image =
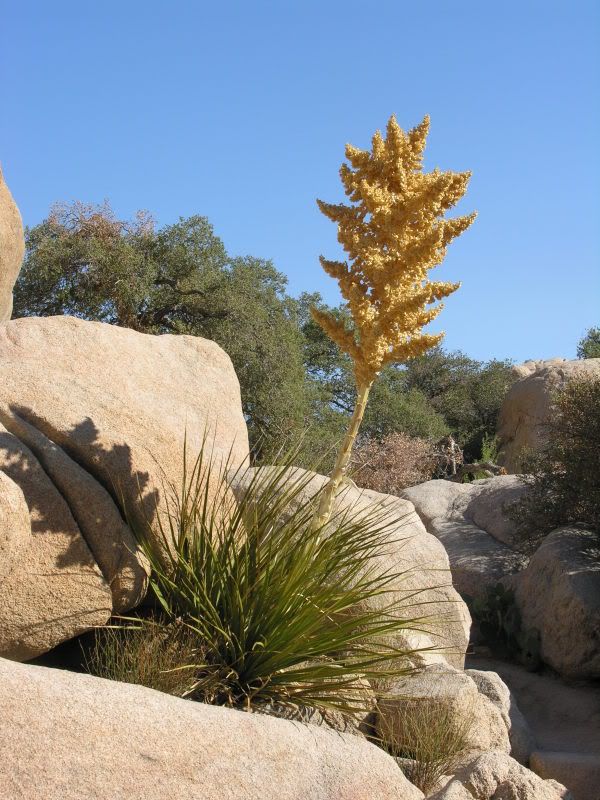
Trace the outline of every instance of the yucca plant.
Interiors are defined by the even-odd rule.
[[[391,530],[396,528],[388,510],[334,515],[326,529],[312,525],[314,502],[300,499],[312,473],[289,470],[289,462],[266,472],[253,471],[242,498],[234,499],[229,487],[232,476],[227,464],[216,465],[203,448],[193,466],[184,472],[181,487],[165,483],[165,505],[152,530],[149,524],[135,533],[151,567],[150,587],[166,620],[179,620],[202,645],[202,656],[179,666],[189,683],[184,695],[202,701],[254,710],[282,707],[340,712],[350,716],[364,709],[364,679],[381,681],[408,672],[410,651],[398,645],[398,632],[421,627],[424,619],[414,617],[415,595],[407,590],[404,600],[398,601],[398,586],[403,574],[374,567],[374,558],[390,546]]]

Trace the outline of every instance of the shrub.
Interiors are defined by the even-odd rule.
[[[523,629],[521,615],[515,600],[514,592],[499,583],[487,587],[484,595],[477,598],[467,598],[468,605],[474,621],[477,625],[482,639],[497,657],[517,660],[531,671],[537,670],[541,665],[540,636],[538,629]]]
[[[586,331],[584,336],[579,342],[577,346],[577,356],[579,359],[600,358],[600,327],[592,327]]]
[[[181,625],[164,623],[159,620],[141,621],[136,624],[103,627],[95,631],[93,644],[88,651],[84,651],[84,667],[90,673],[110,680],[138,684],[170,694],[182,697],[186,695],[190,682],[189,671],[179,669],[183,665],[198,659],[199,643],[190,630]]]
[[[481,451],[481,461],[486,462],[490,462],[494,464],[498,464],[499,454],[499,441],[497,436],[493,436],[489,434],[483,436]]]
[[[481,444],[481,458],[473,464],[465,464],[464,460],[461,466],[462,478],[463,482],[470,482],[491,477],[498,474],[502,475],[506,474],[505,468],[498,466],[499,452],[499,441],[497,436],[493,436],[489,434],[484,434]]]
[[[534,545],[551,530],[566,524],[582,523],[600,535],[600,378],[574,378],[555,396],[551,414],[545,424],[546,445],[542,450],[526,459],[525,468],[528,473],[525,478],[530,490],[508,512],[518,522],[526,545]]]
[[[395,634],[424,622],[409,615],[398,598],[398,585],[403,573],[376,571],[373,558],[390,545],[390,511],[335,516],[326,530],[310,524],[314,514],[313,504],[299,499],[312,475],[291,479],[287,466],[272,468],[266,476],[255,471],[242,498],[236,504],[229,489],[227,465],[219,467],[201,452],[192,469],[185,474],[181,489],[166,483],[166,509],[158,518],[158,535],[147,526],[135,532],[152,569],[150,584],[161,611],[169,622],[178,620],[201,645],[184,666],[189,683],[184,693],[196,700],[257,711],[273,705],[341,712],[350,716],[365,706],[361,681],[395,676],[409,672],[408,651],[394,644]],[[407,609],[415,605],[414,593],[407,592]]]
[[[362,487],[386,494],[397,494],[403,489],[431,479],[434,469],[432,445],[428,440],[398,432],[387,435],[380,441],[373,438],[366,438],[359,442],[354,453],[351,477]]]
[[[388,727],[383,745],[397,760],[408,780],[427,794],[434,788],[442,776],[454,773],[461,759],[470,749],[473,718],[470,713],[459,714],[451,704],[442,702],[420,701],[409,701],[398,709]]]

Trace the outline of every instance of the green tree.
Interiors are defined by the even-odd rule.
[[[299,435],[311,410],[303,361],[303,338],[298,324],[296,304],[286,293],[287,280],[270,262],[253,257],[231,258],[206,218],[194,215],[157,231],[152,219],[142,212],[132,221],[118,220],[108,205],[98,206],[76,204],[56,206],[46,220],[26,232],[26,258],[15,289],[14,316],[69,314],[85,319],[98,320],[148,333],[186,333],[210,338],[220,344],[230,356],[241,384],[243,405],[253,445],[260,457],[269,458],[285,441]]]
[[[593,327],[588,329],[585,335],[579,342],[577,348],[577,358],[581,359],[600,358],[600,327]]]
[[[484,363],[470,358],[459,351],[448,353],[439,347],[408,363],[406,369],[406,385],[423,393],[437,412],[442,415],[454,436],[465,452],[465,457],[470,461],[479,459],[484,438],[495,434],[499,411],[505,395],[513,380],[510,361],[492,360]]]

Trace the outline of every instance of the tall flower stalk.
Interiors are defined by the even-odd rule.
[[[343,163],[339,174],[350,204],[331,204],[318,200],[319,209],[338,226],[338,240],[348,255],[348,261],[320,260],[326,273],[337,280],[350,313],[350,324],[324,311],[312,308],[313,317],[331,339],[352,358],[357,388],[355,408],[329,481],[321,496],[314,523],[318,527],[326,524],[331,515],[336,492],[344,478],[374,380],[385,366],[418,356],[439,343],[445,334],[427,334],[422,331],[441,311],[442,303],[437,302],[459,289],[460,283],[428,281],[428,272],[443,261],[448,244],[472,224],[477,213],[445,219],[443,215],[465,195],[471,172],[423,171],[423,154],[429,129],[429,116],[406,134],[392,115],[388,123],[385,138],[378,130],[373,137],[371,150],[363,150],[347,144],[345,152],[349,164]]]

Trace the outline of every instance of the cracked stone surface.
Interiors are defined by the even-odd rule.
[[[483,596],[488,585],[493,585],[506,576],[518,573],[527,566],[528,558],[513,549],[518,540],[516,526],[506,513],[506,508],[521,496],[525,488],[519,476],[507,475],[462,484],[446,480],[432,480],[404,490],[401,496],[412,502],[427,530],[442,542],[449,556],[454,586],[462,595],[473,597]]]
[[[95,625],[103,624],[112,613],[124,612],[138,605],[146,589],[147,568],[136,546],[135,539],[125,519],[143,525],[165,511],[165,495],[169,482],[179,486],[183,469],[183,445],[186,434],[190,460],[196,456],[206,435],[217,463],[229,457],[234,467],[249,457],[247,431],[242,412],[239,385],[229,357],[213,342],[189,336],[150,336],[114,326],[66,317],[17,319],[0,325],[0,470],[23,492],[31,523],[30,543],[17,555],[15,542],[5,535],[3,548],[14,555],[2,559],[13,566],[0,580],[3,601],[0,610],[0,654],[15,659],[32,658]]]

